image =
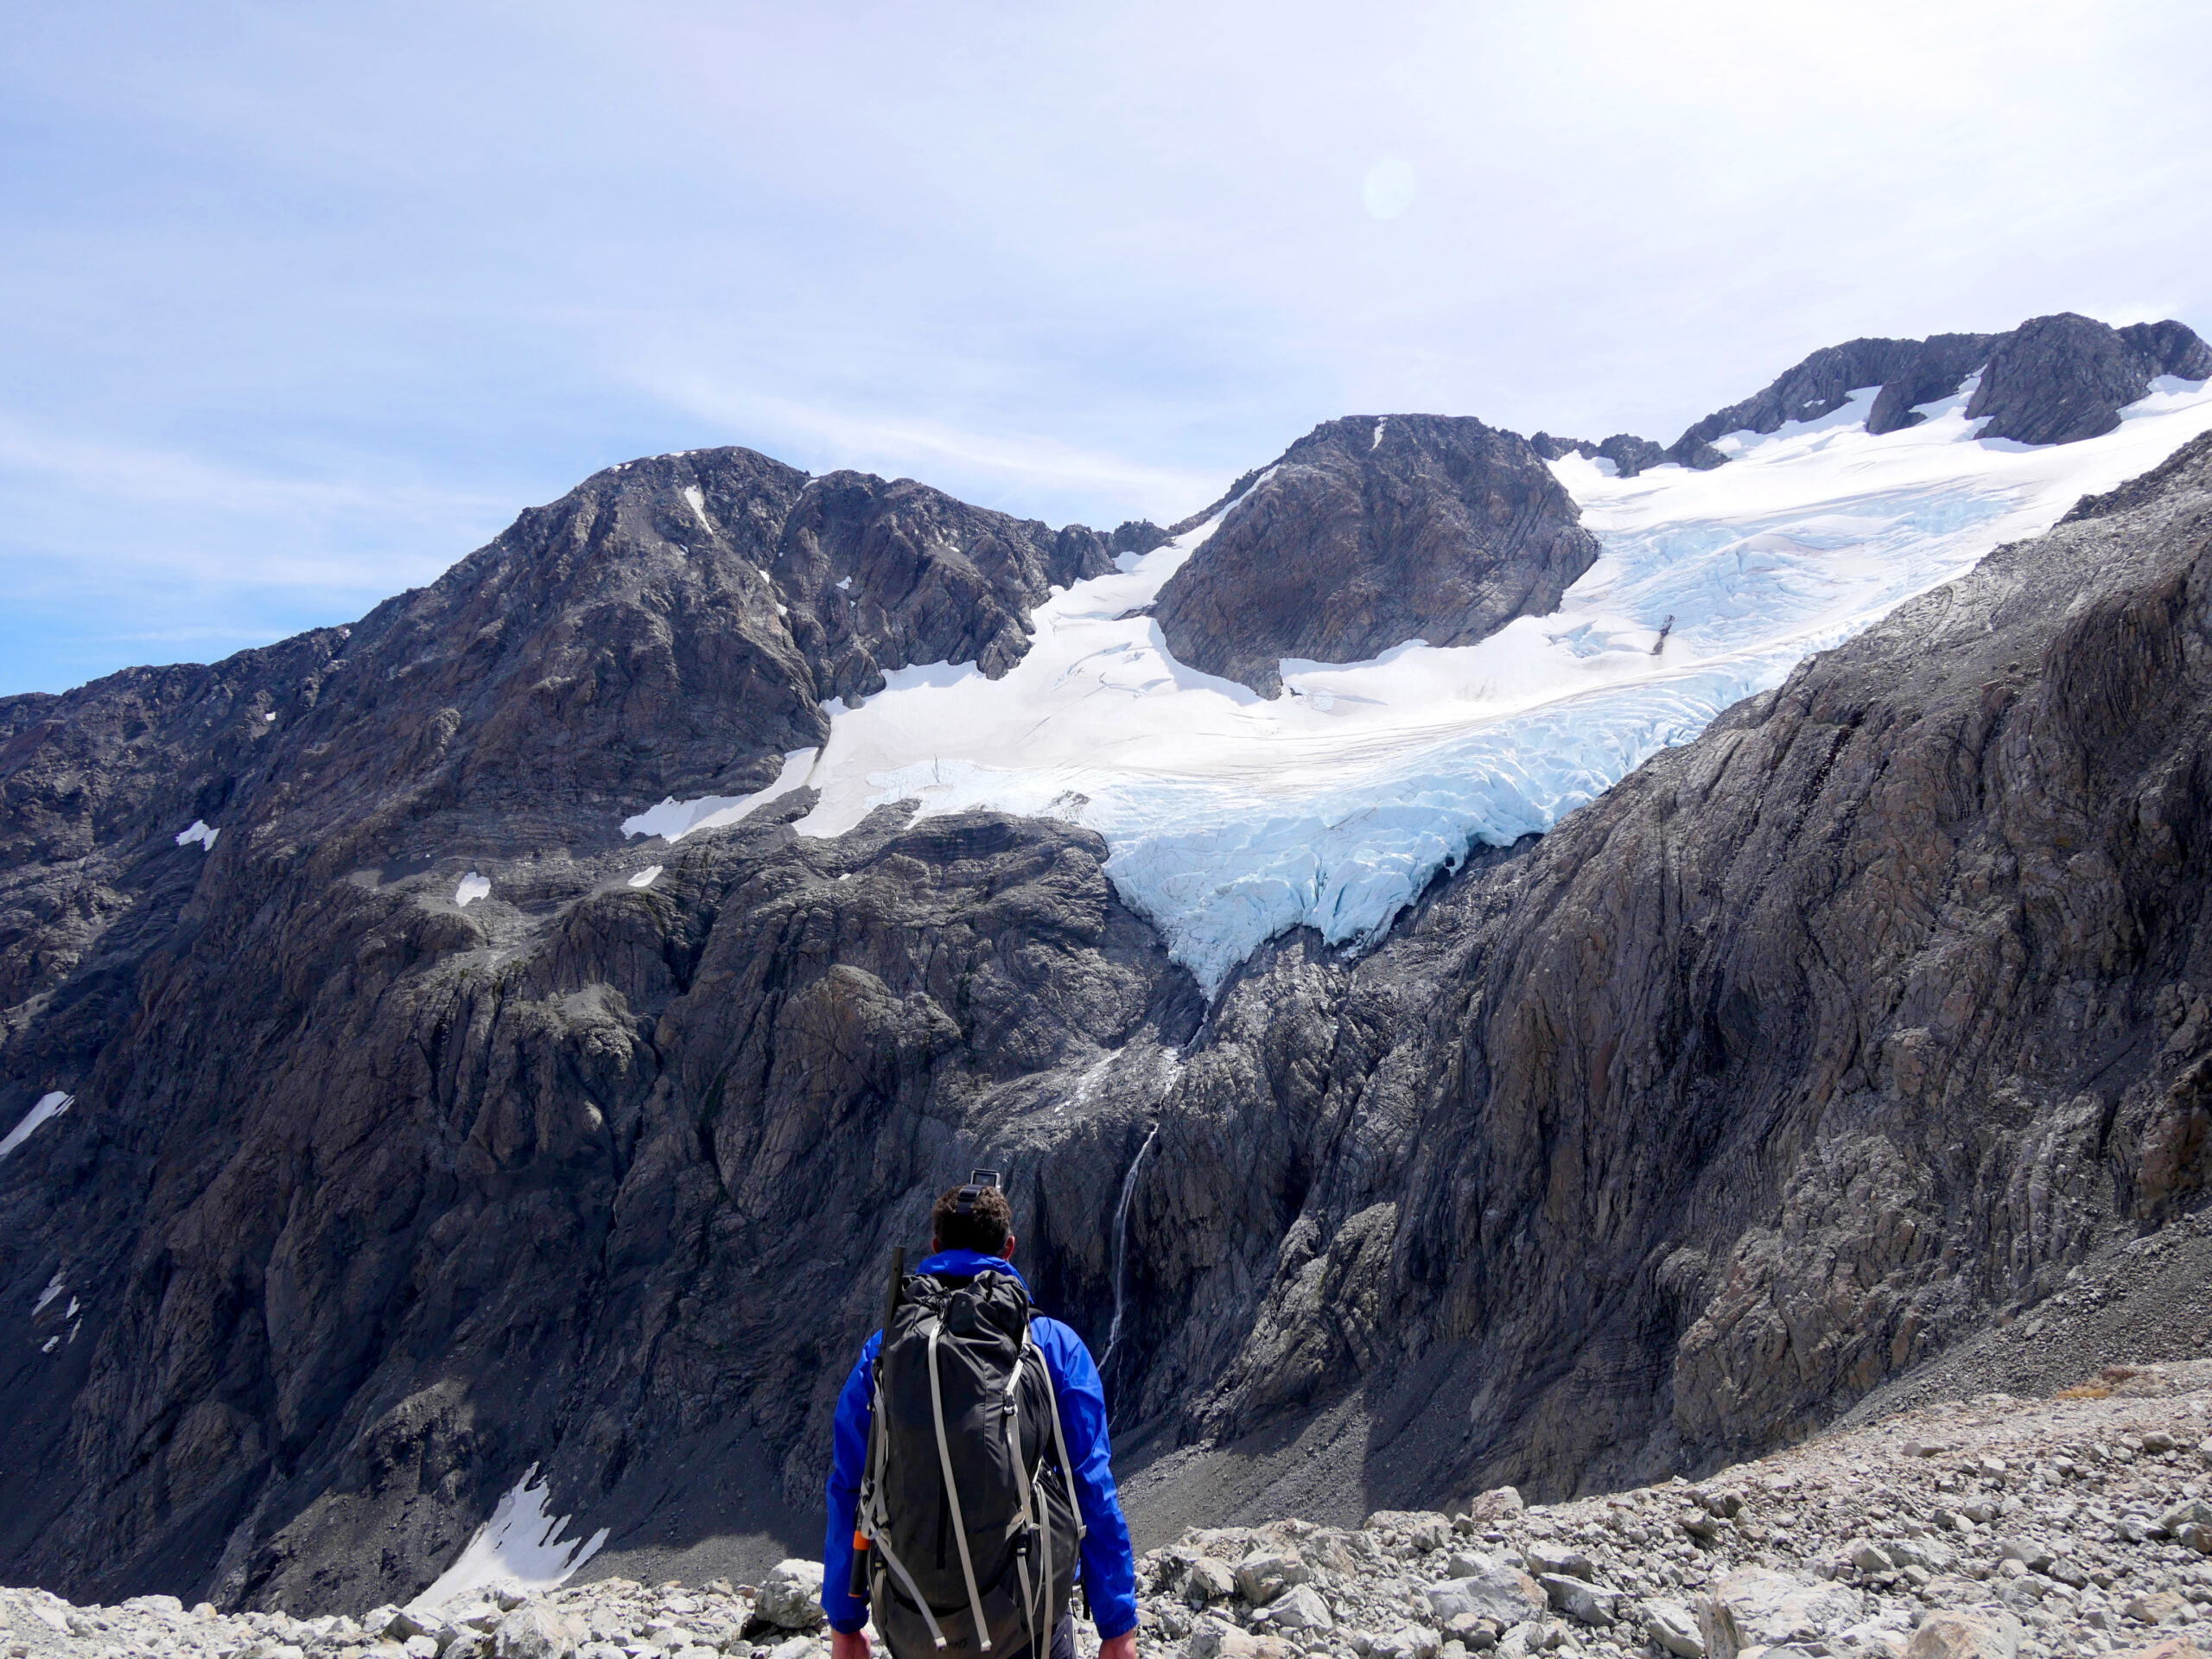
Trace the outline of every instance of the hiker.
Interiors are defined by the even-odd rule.
[[[1103,1382],[1084,1341],[1065,1324],[1032,1312],[1026,1283],[1013,1267],[1012,1211],[994,1173],[981,1171],[940,1196],[932,1209],[932,1254],[899,1281],[886,1331],[871,1335],[842,1392],[836,1414],[822,1601],[833,1630],[830,1659],[869,1659],[868,1617],[896,1659],[1076,1659],[1071,1602],[1079,1581],[1103,1642],[1099,1659],[1136,1659],[1134,1555],[1112,1477]]]

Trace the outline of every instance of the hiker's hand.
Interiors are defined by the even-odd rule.
[[[830,1659],[870,1659],[871,1645],[864,1630],[848,1633],[832,1630],[831,1634]]]
[[[1113,1638],[1103,1641],[1097,1659],[1136,1659],[1137,1643],[1137,1631],[1134,1630]]]

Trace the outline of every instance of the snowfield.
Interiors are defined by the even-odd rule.
[[[570,1518],[550,1514],[550,1487],[540,1478],[535,1463],[499,1500],[491,1518],[480,1527],[449,1567],[407,1605],[413,1610],[432,1610],[460,1599],[477,1595],[493,1585],[513,1586],[531,1592],[556,1588],[600,1551],[610,1534],[601,1527],[587,1539],[564,1537]]]
[[[2136,476],[2212,425],[2209,385],[2164,379],[2107,436],[2059,447],[1979,439],[1962,413],[1974,385],[1924,408],[1923,423],[1877,438],[1863,429],[1875,388],[1821,420],[1720,439],[1730,464],[1704,474],[1667,465],[1628,480],[1579,456],[1553,463],[1605,550],[1552,615],[1518,620],[1478,645],[1439,650],[1415,640],[1360,664],[1284,662],[1285,695],[1271,701],[1173,660],[1150,618],[1135,615],[1219,525],[1220,517],[1109,575],[1058,592],[1035,613],[1032,650],[995,683],[969,664],[912,666],[858,709],[831,704],[832,733],[822,751],[791,754],[777,783],[753,797],[666,803],[626,821],[625,831],[667,838],[740,820],[764,802],[804,785],[821,791],[798,832],[835,836],[885,803],[912,799],[925,817],[979,807],[1078,822],[1105,837],[1109,877],[1126,902],[1152,920],[1210,995],[1263,942],[1301,924],[1353,949],[1375,939],[1440,868],[1457,867],[1473,843],[1507,844],[1592,800],[1657,750],[1693,739],[1729,704],[1779,684],[1806,656],[1843,642],[1904,601],[1964,572],[1997,545],[2046,531],[2079,499]]]

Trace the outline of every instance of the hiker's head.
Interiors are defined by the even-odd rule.
[[[933,1249],[939,1250],[965,1249],[1002,1258],[1009,1255],[1015,1242],[1011,1228],[1011,1209],[1003,1190],[995,1185],[977,1186],[969,1182],[949,1188],[937,1199],[932,1211]]]

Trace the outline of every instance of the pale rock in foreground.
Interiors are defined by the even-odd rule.
[[[2018,1621],[2008,1617],[1993,1618],[1971,1613],[1940,1612],[1931,1615],[1915,1635],[1906,1651],[1905,1659],[2015,1659],[2020,1643],[2020,1629]]]
[[[828,1621],[818,1602],[823,1589],[823,1568],[820,1563],[789,1558],[772,1569],[761,1585],[755,1605],[759,1618],[785,1630],[804,1631],[819,1629]]]
[[[1726,1577],[1696,1608],[1700,1626],[1710,1659],[1733,1659],[1748,1649],[1817,1640],[1854,1622],[1863,1607],[1863,1597],[1849,1588],[1764,1570],[1747,1570]]]
[[[1681,1659],[1706,1659],[1706,1645],[1695,1616],[1688,1607],[1678,1602],[1656,1599],[1643,1603],[1641,1611],[1648,1634],[1661,1648]]]

